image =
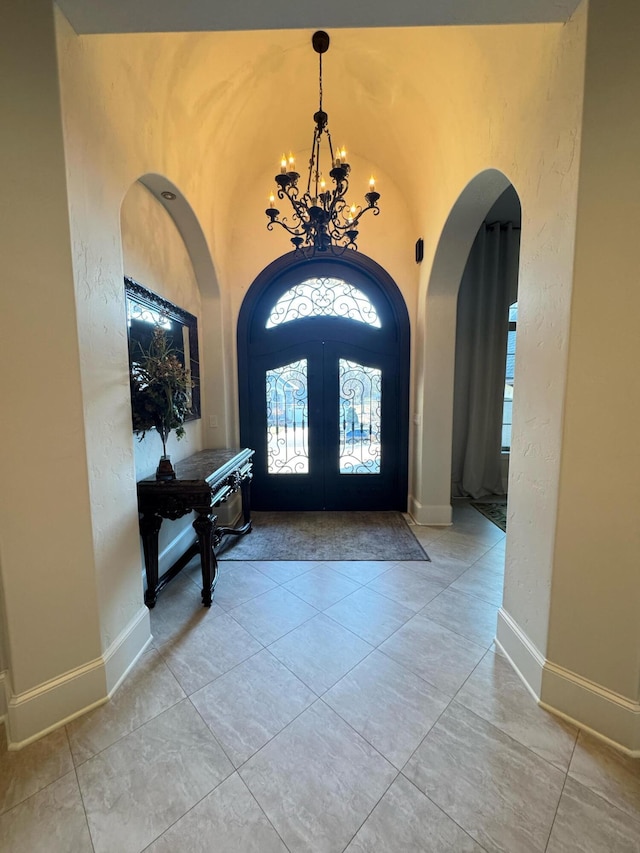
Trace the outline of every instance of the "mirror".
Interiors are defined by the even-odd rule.
[[[135,360],[135,353],[140,352],[140,348],[147,350],[150,345],[154,328],[158,325],[162,327],[176,355],[190,375],[193,383],[191,405],[191,412],[185,420],[193,420],[201,418],[197,318],[193,315],[154,293],[129,277],[124,277],[130,366]]]

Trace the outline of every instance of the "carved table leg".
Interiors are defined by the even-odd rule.
[[[157,598],[158,572],[158,542],[159,532],[163,519],[158,515],[144,513],[139,523],[143,546],[147,584],[144,599],[146,606],[151,609],[155,606]]]
[[[214,550],[214,534],[216,517],[209,513],[200,513],[193,523],[193,528],[197,532],[202,571],[202,602],[204,606],[211,606],[212,600],[212,592],[217,578],[218,568]]]

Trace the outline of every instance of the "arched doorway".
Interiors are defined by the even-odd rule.
[[[407,487],[409,355],[409,322],[405,301],[390,276],[370,258],[350,251],[345,256],[305,260],[289,254],[270,265],[256,279],[243,302],[238,321],[238,351],[241,443],[256,450],[251,504],[257,509],[306,510],[406,509]]]

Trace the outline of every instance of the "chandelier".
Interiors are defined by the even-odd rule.
[[[321,252],[329,251],[340,254],[348,248],[357,249],[356,241],[360,218],[370,209],[376,216],[380,212],[377,204],[380,196],[375,189],[375,181],[372,176],[369,182],[369,190],[365,195],[366,206],[350,205],[345,197],[349,189],[350,166],[346,161],[346,150],[334,150],[328,126],[328,114],[323,110],[322,55],[328,50],[330,38],[325,31],[317,31],[312,38],[312,46],[319,56],[319,110],[312,116],[315,124],[306,189],[303,193],[298,185],[301,176],[295,169],[295,158],[291,155],[282,157],[279,174],[275,176],[277,198],[283,200],[287,197],[292,207],[291,221],[286,216],[280,217],[280,211],[275,207],[276,195],[272,192],[266,214],[269,220],[267,230],[273,230],[273,225],[281,225],[291,236],[291,241],[296,251],[308,256]],[[334,185],[329,189],[322,168],[321,151],[324,141],[325,163],[329,163],[328,176]]]

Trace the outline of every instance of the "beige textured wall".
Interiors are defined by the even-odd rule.
[[[86,456],[84,449],[85,424],[79,362],[74,288],[52,10],[49,3],[30,0],[19,4],[1,4],[0,29],[5,34],[0,52],[0,100],[4,114],[0,136],[0,167],[4,175],[0,236],[3,278],[0,288],[0,313],[3,329],[0,336],[2,416],[0,420],[2,487],[0,491],[0,545],[11,689],[17,696],[100,655],[100,647]]]
[[[591,0],[587,53],[583,134],[565,420],[549,650],[552,661],[637,703],[640,680],[640,388],[637,372],[640,361],[640,288],[640,263],[637,240],[640,188],[640,110],[640,54],[636,45],[640,28],[640,7],[632,0]]]

